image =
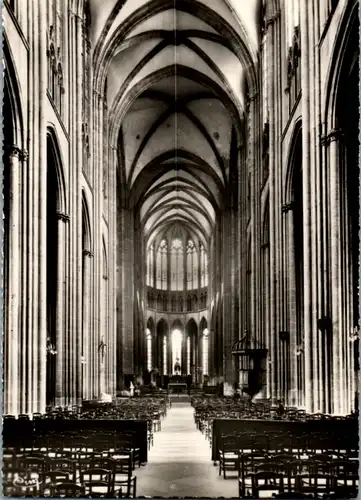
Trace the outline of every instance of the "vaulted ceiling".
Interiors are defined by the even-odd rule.
[[[222,209],[230,179],[230,159],[231,143],[240,139],[246,94],[256,90],[256,58],[258,43],[259,0],[238,1],[214,0],[90,0],[91,30],[94,64],[94,77],[100,93],[105,89],[109,116],[109,137],[119,151],[121,178],[127,189],[130,202],[139,212],[146,241],[150,243],[157,235],[173,224],[181,224],[206,243],[212,232],[217,212]]]

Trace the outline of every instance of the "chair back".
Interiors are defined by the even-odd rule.
[[[85,488],[87,494],[91,495],[94,493],[97,495],[109,495],[113,492],[114,488],[114,475],[111,470],[106,469],[99,467],[95,467],[91,468],[80,470],[80,482]]]
[[[49,470],[52,471],[62,471],[68,474],[73,477],[68,481],[75,481],[77,464],[75,460],[59,457],[61,458],[54,458],[49,461]]]
[[[266,471],[262,472],[262,471],[254,474],[252,478],[252,494],[255,498],[259,498],[262,491],[269,493],[272,497],[272,493],[283,493],[284,489],[283,475],[279,473],[275,472]]]
[[[283,464],[275,463],[277,462],[273,462],[267,461],[269,462],[263,462],[255,465],[256,472],[270,472],[281,473],[284,469]]]
[[[40,493],[40,487],[38,479],[34,478],[31,478],[30,474],[23,468],[14,468],[8,469],[4,467],[2,471],[3,473],[3,478],[2,482],[3,488],[3,492],[4,496],[16,497],[33,496],[38,496]]]
[[[85,488],[81,485],[74,482],[64,482],[51,485],[51,497],[59,497],[63,496],[67,497],[74,498],[85,495]]]

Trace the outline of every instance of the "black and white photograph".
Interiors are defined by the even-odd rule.
[[[2,0],[1,97],[2,101],[1,236],[2,488],[3,497],[95,498],[352,499],[359,495],[360,302],[359,294],[360,221],[359,116],[359,0]]]

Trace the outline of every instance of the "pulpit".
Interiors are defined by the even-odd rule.
[[[264,348],[251,348],[247,333],[244,337],[238,341],[235,342],[232,348],[232,355],[235,355],[239,357],[239,370],[240,374],[239,387],[242,393],[248,394],[251,398],[259,392],[266,383],[266,363],[268,350]]]

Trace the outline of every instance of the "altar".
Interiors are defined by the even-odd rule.
[[[188,390],[187,384],[182,382],[170,382],[168,385],[168,390],[169,394],[187,394]]]

